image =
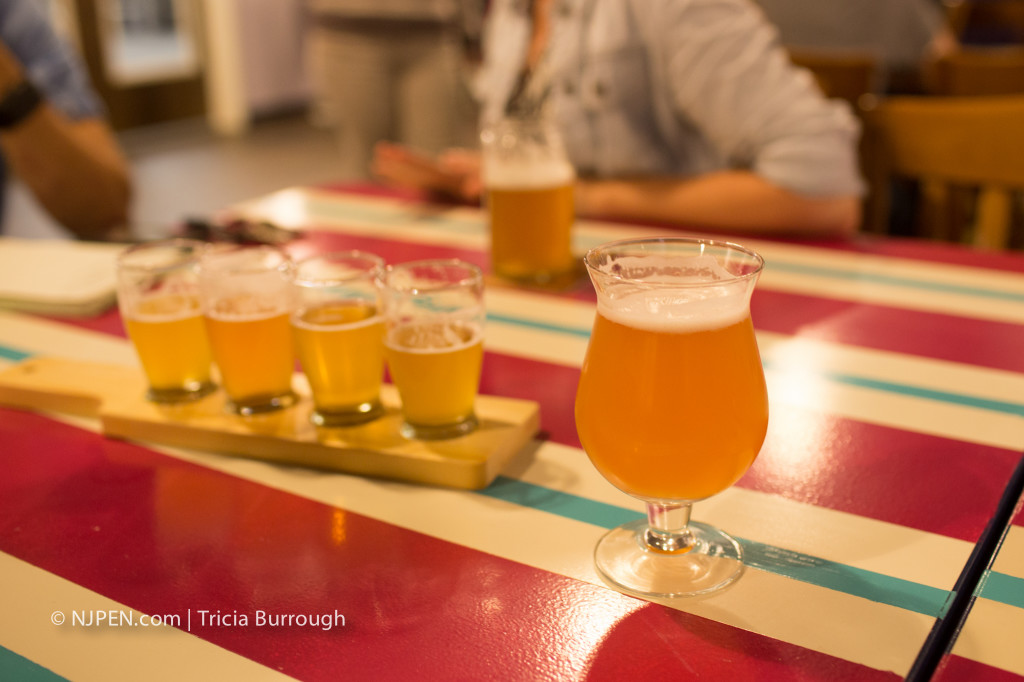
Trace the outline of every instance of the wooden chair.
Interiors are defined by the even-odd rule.
[[[867,135],[872,147],[872,166],[867,173],[872,192],[869,208],[871,221],[884,221],[889,214],[891,178],[901,176],[920,180],[919,222],[926,236],[968,241],[980,247],[1003,248],[1008,247],[1011,232],[1012,192],[1024,190],[1024,96],[988,97],[926,97],[896,97],[883,100],[863,112]],[[958,201],[962,187],[974,192],[968,205]]]
[[[947,22],[957,39],[966,44],[1024,43],[1024,3],[1019,0],[942,0],[946,10]]]
[[[934,94],[946,96],[983,96],[1024,94],[1024,45],[987,48],[963,47],[943,56],[932,65],[930,89]]]
[[[788,52],[793,63],[809,70],[826,96],[846,100],[858,111],[863,97],[878,94],[879,64],[874,54],[851,51],[810,50],[791,48]]]

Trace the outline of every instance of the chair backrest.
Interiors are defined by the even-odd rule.
[[[932,68],[932,89],[935,94],[949,96],[975,96],[1024,94],[1024,45],[986,48],[964,47],[944,55],[935,62]]]
[[[968,44],[995,44],[1024,43],[1024,3],[1019,0],[943,0],[943,4],[946,9],[947,23],[961,42]]]
[[[861,99],[866,95],[877,94],[879,86],[879,63],[877,57],[870,53],[851,51],[812,50],[789,48],[791,62],[810,71],[827,97],[843,99],[857,108]]]
[[[953,238],[957,238],[960,225],[949,225],[957,217],[951,214],[950,202],[952,187],[977,188],[977,195],[970,212],[970,241],[979,246],[1004,248],[1009,242],[1011,220],[1012,192],[1024,190],[1024,99],[1023,95],[998,97],[897,97],[880,100],[875,106],[863,112],[867,133],[872,145],[873,167],[868,172],[873,198],[871,202],[872,220],[883,220],[889,211],[889,179],[896,175],[920,179],[922,186],[921,218],[929,236],[947,237],[951,226]]]

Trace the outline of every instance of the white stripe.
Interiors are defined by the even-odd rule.
[[[767,265],[760,288],[979,319],[1017,323],[1024,322],[1024,301],[997,300],[967,292],[931,291],[928,286],[978,288],[1024,295],[1024,274],[778,243],[749,238],[714,235],[719,238],[736,240],[759,251],[766,259]],[[361,197],[314,190],[288,190],[280,195],[243,205],[242,210],[289,225],[313,225],[317,228],[424,243],[482,250],[488,247],[483,212],[467,208],[425,212],[421,207],[384,198]],[[583,221],[578,221],[574,232],[577,251],[612,240],[680,233],[662,228]],[[329,216],[320,209],[325,204],[335,204],[343,214],[346,207],[371,211],[366,219]],[[787,271],[786,265],[822,268],[823,274]],[[879,278],[917,281],[916,287],[875,280]],[[828,273],[833,270],[850,271],[861,278],[835,277]]]
[[[129,342],[120,337],[17,313],[0,311],[0,345],[33,354],[68,358],[85,361],[137,365],[138,360]]]
[[[1024,393],[1024,374],[870,349],[760,332],[758,338],[764,359],[771,368],[766,374],[775,419],[785,413],[777,408],[788,405],[872,424],[1017,451],[1024,442],[1024,420],[1017,414],[999,412],[850,385],[828,378],[832,373],[953,393],[983,399],[1021,404]],[[12,313],[0,313],[0,343],[35,353],[92,361],[137,364],[136,356],[125,339]],[[580,366],[586,347],[585,338],[512,324],[491,322],[486,329],[485,344],[489,351],[573,367]],[[492,291],[487,299],[490,312],[537,321],[586,329],[593,317],[593,304],[509,291]]]
[[[992,570],[1016,577],[1024,579],[1024,525],[1013,525],[1009,529],[992,568]],[[1024,522],[1024,517],[1018,519],[1018,522]],[[1018,507],[1018,513],[1023,508]]]
[[[0,627],[0,642],[6,648],[70,680],[107,682],[155,679],[186,680],[215,679],[224,680],[283,681],[292,678],[174,627],[102,626],[85,627],[80,624],[97,612],[130,612],[135,624],[142,613],[0,551],[0,603],[4,604]],[[55,625],[50,619],[58,610],[65,618],[63,625]],[[74,611],[82,616],[77,625],[71,625]],[[181,616],[184,624],[184,614],[151,614]]]
[[[1024,609],[979,597],[974,603],[965,625],[958,638],[953,649],[954,654],[974,660],[1024,676],[1024,649],[1021,645],[1021,636],[1024,631]],[[990,570],[1024,580],[1024,526],[1012,525],[1008,532]]]
[[[1024,374],[885,351],[799,338],[767,332],[757,333],[762,356],[770,368],[766,373],[772,406],[788,405],[893,428],[1003,448],[1019,449],[1024,442],[1024,422],[1019,413],[1006,413],[848,384],[833,377],[840,375],[1024,406]],[[585,337],[508,323],[490,321],[484,343],[490,351],[579,368],[586,350]],[[491,292],[486,303],[491,314],[587,330],[595,312],[592,304],[578,301],[543,299],[535,295],[505,290]]]
[[[1021,637],[1024,632],[1024,609],[979,598],[974,604],[965,625],[959,634],[952,650],[953,654],[1024,676],[1024,649],[1021,645]]]

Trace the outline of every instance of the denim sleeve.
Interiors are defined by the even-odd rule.
[[[32,0],[0,0],[0,39],[22,64],[28,79],[43,92],[50,103],[72,119],[90,118],[104,115],[105,111],[102,103],[91,86],[84,65],[73,48],[56,35],[44,10],[45,4]]]

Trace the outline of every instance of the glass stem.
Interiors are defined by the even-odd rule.
[[[647,502],[648,527],[645,532],[644,540],[649,549],[664,553],[680,553],[688,551],[695,546],[695,538],[688,526],[692,507],[691,503],[669,504],[662,504]]]

